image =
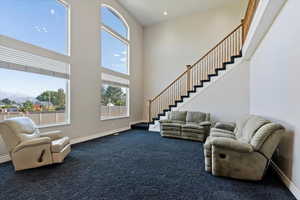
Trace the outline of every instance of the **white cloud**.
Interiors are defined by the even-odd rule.
[[[127,51],[123,51],[122,53],[123,55],[127,55]]]
[[[38,32],[42,32],[41,28],[38,26],[34,26],[35,30]]]
[[[38,32],[43,33],[41,32],[45,33],[48,33],[48,31],[46,27],[41,27],[36,25],[35,27],[34,25],[34,29]]]
[[[44,27],[43,26],[43,31],[46,33],[49,31]]]
[[[120,55],[118,54],[114,54],[115,57],[120,57]]]
[[[50,9],[50,14],[53,15],[55,14],[55,10],[54,9]]]
[[[126,62],[127,60],[127,58],[125,57],[123,58],[121,58],[120,61],[122,62]]]

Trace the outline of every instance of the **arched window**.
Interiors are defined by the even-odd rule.
[[[109,72],[112,71],[129,75],[129,48],[130,44],[129,37],[129,27],[124,19],[116,10],[106,4],[101,7],[101,20],[102,24],[101,29],[101,64],[103,68],[110,69],[101,75],[102,82],[101,91],[101,119],[104,120],[118,118],[129,117],[129,78],[120,77],[115,73]]]
[[[68,7],[59,0],[1,0],[0,13],[0,35],[8,36],[8,37],[41,47],[63,54],[68,54]]]
[[[101,32],[101,43],[102,47],[101,49],[102,67],[115,71],[120,73],[129,74],[129,29],[127,24],[123,17],[119,14],[112,8],[104,4],[101,8],[102,27]]]
[[[123,18],[113,10],[107,6],[102,6],[101,10],[102,22],[104,25],[110,28],[117,33],[123,37],[127,39],[128,39],[128,26]]]

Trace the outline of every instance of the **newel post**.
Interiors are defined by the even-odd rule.
[[[187,69],[187,94],[190,89],[191,87],[191,74],[190,76],[191,71],[190,70],[192,66],[190,65],[186,65]]]
[[[153,121],[151,119],[151,106],[152,100],[148,100],[149,104],[148,108],[149,108],[148,112],[149,122]]]

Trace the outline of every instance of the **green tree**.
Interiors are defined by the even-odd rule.
[[[34,110],[34,107],[32,102],[31,101],[27,101],[22,104],[21,111],[25,112],[29,112]]]
[[[65,93],[63,89],[58,89],[57,96],[57,101],[58,105],[57,110],[63,110],[65,109],[66,97]]]
[[[40,101],[46,102],[50,102],[55,106],[62,108],[65,106],[65,93],[63,89],[58,89],[58,91],[46,91],[41,94],[37,97],[35,98],[38,99]]]
[[[5,98],[0,101],[6,105],[10,105],[14,103],[14,102],[7,98]]]
[[[117,106],[125,106],[126,104],[126,93],[119,87],[107,86],[106,88],[104,87],[103,86],[101,90],[102,102],[103,105],[108,105],[106,104],[111,103]]]

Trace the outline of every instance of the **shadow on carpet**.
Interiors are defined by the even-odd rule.
[[[45,200],[49,199],[62,200],[92,200],[96,199],[105,200],[183,200],[277,200],[295,199],[279,179],[274,171],[269,169],[263,181],[257,182],[251,182],[215,177],[205,172],[202,144],[197,142],[174,139],[161,138],[159,134],[140,130],[131,130],[116,136],[111,136],[75,145],[63,164],[58,164],[14,173],[11,163],[0,164],[0,200]]]

